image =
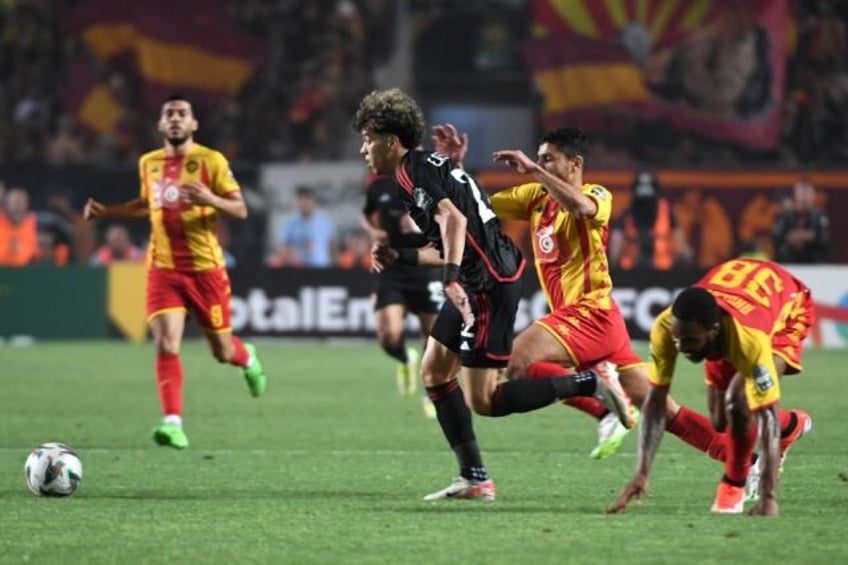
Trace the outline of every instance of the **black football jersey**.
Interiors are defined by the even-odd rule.
[[[379,227],[388,234],[389,245],[394,248],[410,248],[423,246],[427,241],[422,233],[404,233],[401,228],[401,218],[407,214],[406,208],[401,200],[400,189],[392,177],[385,176],[377,176],[367,188],[365,203],[363,207],[363,214],[370,219],[373,213],[377,211]]]
[[[468,290],[475,291],[485,290],[500,282],[514,281],[521,276],[525,263],[519,250],[509,237],[502,232],[500,223],[492,209],[488,195],[477,184],[473,177],[453,164],[448,157],[433,151],[411,150],[404,157],[394,176],[400,188],[399,195],[406,209],[429,241],[439,250],[444,251],[440,228],[433,218],[438,203],[443,199],[448,198],[467,219],[465,248],[460,270],[459,280]]]

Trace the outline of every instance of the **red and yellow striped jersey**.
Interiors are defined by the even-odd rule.
[[[780,399],[779,382],[773,359],[772,336],[784,328],[791,314],[806,299],[809,289],[776,263],[752,259],[735,259],[716,266],[694,285],[705,289],[713,295],[722,311],[727,315],[722,315],[719,346],[723,359],[729,362],[743,375],[750,409],[757,410],[775,403]],[[671,334],[671,307],[660,314],[653,326],[650,339],[652,362],[649,368],[649,379],[654,385],[665,386],[672,381],[677,353]]]
[[[593,218],[578,218],[568,211],[561,208],[558,202],[546,191],[541,183],[527,183],[496,193],[492,198],[492,206],[497,216],[504,220],[521,220],[530,222],[532,244],[537,275],[552,311],[577,304],[606,309],[611,307],[610,293],[612,286],[606,254],[606,247],[611,211],[612,195],[605,187],[595,184],[584,184],[580,190],[596,202],[598,210]]]
[[[183,271],[207,271],[225,266],[223,252],[216,236],[217,210],[213,207],[192,205],[181,198],[179,188],[181,184],[190,180],[199,180],[211,189],[213,193],[222,196],[241,189],[230,171],[227,159],[220,153],[210,148],[194,143],[185,156],[166,156],[164,148],[147,153],[139,159],[140,197],[147,202],[150,214],[151,234],[148,257],[151,266],[155,268]]]

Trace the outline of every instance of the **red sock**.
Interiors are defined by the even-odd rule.
[[[182,409],[183,371],[179,355],[167,353],[158,353],[156,359],[156,376],[162,410],[164,415],[182,415]]]
[[[573,397],[560,401],[565,405],[570,406],[586,413],[598,420],[610,412],[599,400],[593,397]]]
[[[588,414],[597,419],[603,417],[608,411],[604,405],[598,400],[592,397],[573,397],[560,401],[566,405],[571,406]],[[572,371],[558,364],[550,362],[537,362],[532,364],[528,367],[527,374],[527,378],[544,378],[562,376],[566,376],[572,373]]]
[[[682,406],[673,419],[667,422],[666,430],[677,436],[683,441],[691,446],[708,454],[711,458],[721,461],[726,461],[727,455],[727,435],[716,431],[707,417]]]
[[[735,483],[744,485],[747,477],[757,436],[757,426],[752,425],[743,437],[737,438],[729,430],[726,434],[728,446],[727,457],[725,463],[725,477]]]
[[[243,343],[237,336],[233,335],[232,339],[235,349],[234,355],[230,361],[229,364],[241,367],[246,367],[248,363],[250,356]]]
[[[778,421],[782,436],[784,431],[788,428],[791,422],[791,412],[783,409],[778,409],[777,413]]]

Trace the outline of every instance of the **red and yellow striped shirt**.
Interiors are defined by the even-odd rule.
[[[584,184],[580,190],[596,202],[598,210],[593,218],[578,218],[562,208],[540,183],[528,183],[499,192],[492,197],[492,207],[500,219],[529,221],[536,270],[542,288],[546,294],[549,306],[554,311],[572,305],[583,305],[595,308],[609,309],[611,305],[610,294],[612,287],[606,254],[606,243],[611,212],[612,194],[605,188],[596,184]]]
[[[150,265],[155,268],[192,272],[213,270],[225,266],[223,252],[216,236],[217,211],[214,207],[193,205],[180,198],[179,185],[191,180],[199,180],[220,196],[240,190],[226,159],[219,151],[194,143],[185,156],[166,156],[163,148],[147,153],[140,158],[139,167],[141,189],[140,196],[147,202],[150,213],[151,233],[148,257]]]

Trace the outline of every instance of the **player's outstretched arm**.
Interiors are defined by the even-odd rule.
[[[577,217],[594,217],[598,210],[596,202],[591,198],[582,192],[579,186],[575,186],[563,179],[551,173],[527,156],[522,150],[501,150],[493,153],[493,160],[507,164],[521,174],[531,174],[535,180],[543,185],[562,208],[569,211]],[[583,159],[579,155],[576,159]]]
[[[774,405],[756,412],[756,416],[761,438],[761,448],[760,455],[763,463],[760,481],[760,499],[749,511],[749,515],[756,516],[776,517],[779,515],[777,499],[777,489],[780,454],[779,449],[780,429],[777,417],[777,406]]]
[[[666,406],[668,395],[668,387],[659,387],[651,385],[642,407],[642,416],[639,428],[639,439],[636,471],[634,476],[623,489],[615,503],[607,509],[607,513],[619,513],[625,511],[629,502],[634,499],[639,503],[648,491],[650,469],[664,431],[666,423]]]
[[[138,218],[148,216],[149,211],[145,200],[138,198],[121,204],[105,205],[90,197],[83,208],[83,218],[86,220],[93,220],[101,218]]]

